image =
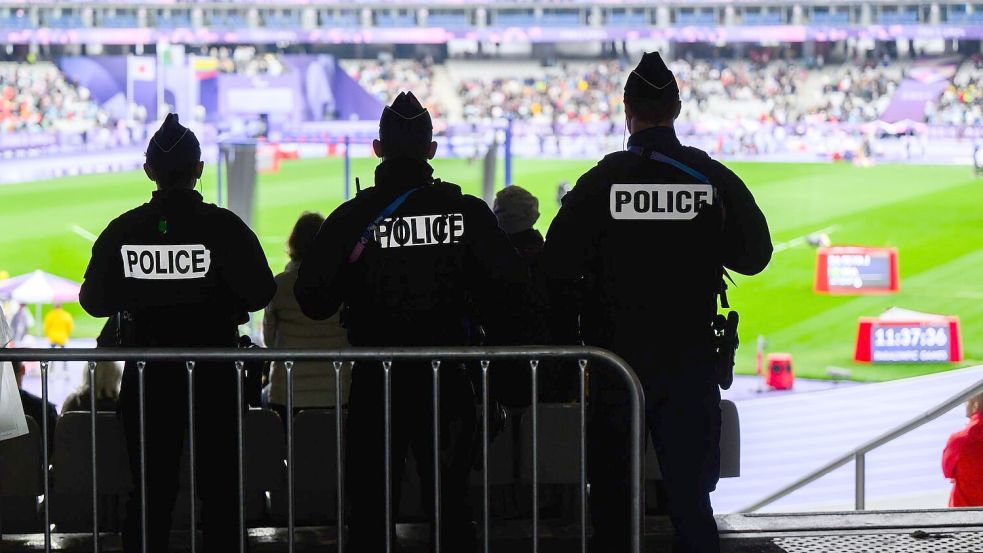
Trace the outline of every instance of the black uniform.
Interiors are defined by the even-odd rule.
[[[375,186],[362,191],[328,216],[300,268],[294,294],[306,316],[322,320],[334,314],[344,302],[343,320],[353,346],[460,346],[476,343],[478,325],[488,328],[491,337],[508,341],[500,332],[517,313],[509,308],[518,303],[527,281],[526,268],[497,224],[495,217],[482,200],[463,194],[457,185],[432,180],[432,169],[427,162],[405,158],[383,160],[376,170]],[[351,547],[358,551],[382,551],[385,537],[384,483],[384,394],[382,369],[378,363],[361,363],[354,368],[349,407],[347,466],[351,505]],[[476,425],[472,388],[463,368],[445,363],[441,370],[442,527],[444,551],[470,551],[474,538],[471,512],[466,499],[471,449]],[[399,506],[399,483],[408,446],[412,444],[428,514],[433,512],[432,370],[429,363],[392,365],[392,458],[393,506]],[[368,226],[399,198],[405,200],[377,225],[359,256],[351,254]]]
[[[720,548],[709,499],[719,477],[720,396],[715,373],[715,353],[710,321],[715,314],[722,266],[744,274],[756,274],[768,264],[772,249],[765,219],[742,180],[698,149],[682,146],[671,127],[655,127],[631,135],[628,151],[610,154],[583,176],[566,198],[548,233],[542,263],[550,293],[553,334],[565,343],[583,342],[611,350],[625,358],[641,379],[646,396],[647,423],[659,458],[668,494],[670,513],[683,551],[715,551]],[[621,380],[607,370],[592,372],[588,462],[595,541],[606,551],[627,551],[629,532],[627,473],[628,400]],[[672,160],[652,160],[653,152]],[[699,184],[708,179],[713,191]]]
[[[238,324],[248,322],[248,312],[266,307],[277,287],[256,235],[232,212],[203,202],[200,194],[190,189],[154,191],[152,201],[115,218],[96,241],[79,298],[84,309],[95,317],[120,317],[120,345],[135,347],[236,347]],[[198,493],[201,500],[205,551],[237,551],[239,538],[236,412],[236,371],[231,364],[200,363],[195,367],[196,451]],[[167,551],[172,513],[178,488],[182,444],[188,426],[187,377],[183,363],[152,363],[145,366],[145,378],[148,544],[151,551]],[[126,434],[134,486],[128,503],[124,539],[125,551],[140,551],[140,510],[139,386],[136,363],[126,364],[118,406]]]

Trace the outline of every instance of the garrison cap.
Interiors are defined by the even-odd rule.
[[[180,124],[178,115],[174,113],[168,113],[161,126],[151,139],[151,146],[148,150],[155,148],[165,154],[173,154],[180,157],[183,153],[195,151],[200,155],[200,144],[194,133],[188,128]]]
[[[388,155],[425,155],[428,150],[433,137],[433,126],[429,112],[422,105],[412,92],[400,92],[390,106],[386,106],[380,119],[379,136]]]
[[[658,52],[644,53],[641,60],[635,69],[628,76],[624,90],[625,95],[656,100],[667,99],[678,99],[679,91],[675,78],[663,60]]]

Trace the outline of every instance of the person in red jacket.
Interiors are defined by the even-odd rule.
[[[983,506],[983,394],[979,394],[970,399],[967,405],[967,415],[970,420],[965,428],[951,435],[944,450],[942,462],[944,476],[952,480],[954,484],[949,503],[949,507]]]

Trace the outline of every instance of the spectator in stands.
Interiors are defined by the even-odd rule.
[[[276,276],[277,290],[270,305],[266,307],[263,323],[264,339],[267,347],[343,348],[348,346],[347,332],[340,324],[340,312],[320,322],[309,318],[301,311],[293,292],[298,270],[324,220],[320,213],[306,212],[297,220],[288,240],[287,247],[290,260],[284,271]],[[334,407],[336,398],[336,383],[332,364],[325,362],[297,362],[292,369],[294,393],[293,404],[295,410],[317,407]],[[285,370],[281,364],[273,362],[270,378],[269,405],[286,422],[287,392]],[[350,378],[350,369],[346,366],[342,373],[342,401],[346,404]]]
[[[10,320],[10,325],[12,333],[12,337],[15,344],[21,344],[24,339],[28,334],[29,330],[34,325],[34,319],[30,312],[29,306],[25,304],[20,304]]]
[[[95,383],[92,382],[88,365],[83,367],[83,380],[80,386],[68,395],[62,405],[62,414],[72,411],[89,411],[91,406],[90,399],[90,392],[94,387],[97,411],[116,411],[122,374],[122,368],[118,362],[110,361],[101,361],[96,363],[95,372]],[[97,338],[96,342],[98,348],[106,348],[117,347],[115,318],[110,318]]]
[[[944,450],[942,462],[944,476],[954,482],[949,502],[949,507],[983,507],[983,392],[971,398],[967,404],[967,414],[969,421],[965,428],[951,435]]]
[[[26,365],[22,362],[15,362],[13,365],[15,377],[20,393],[22,405],[25,415],[32,417],[37,423],[39,428],[42,428],[43,413],[47,410],[48,422],[48,449],[49,459],[53,455],[55,428],[58,416],[56,408],[50,401],[44,407],[43,399],[23,389],[23,382],[26,372]]]
[[[64,348],[74,329],[74,320],[70,313],[63,309],[61,304],[55,304],[54,308],[44,317],[44,332],[52,347],[59,347]]]
[[[518,252],[530,265],[534,265],[543,249],[544,239],[541,233],[533,227],[539,217],[539,200],[521,186],[513,185],[505,188],[498,192],[494,201],[493,210],[499,222],[499,226],[507,235]]]

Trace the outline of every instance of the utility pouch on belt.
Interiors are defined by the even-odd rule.
[[[728,390],[733,382],[736,351],[739,345],[738,330],[739,316],[736,311],[729,311],[726,317],[721,314],[715,315],[712,325],[714,336],[714,341],[717,358],[716,363],[717,381],[721,389]]]

